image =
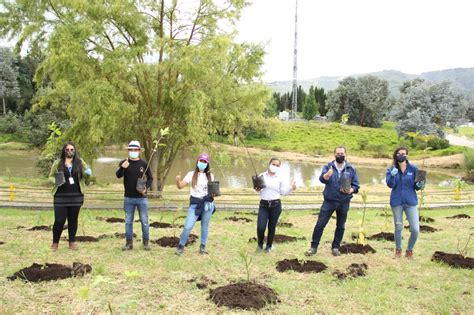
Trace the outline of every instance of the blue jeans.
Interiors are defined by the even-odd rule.
[[[415,244],[420,231],[419,220],[419,215],[418,211],[417,206],[400,205],[402,206],[398,206],[392,207],[393,216],[395,229],[395,234],[394,232],[396,247],[397,249],[401,249],[402,236],[403,222],[403,211],[406,215],[410,226],[410,235],[407,250],[413,250]]]
[[[205,202],[203,210],[201,214],[201,244],[206,246],[208,235],[208,230],[209,224],[212,214],[214,207],[214,203],[209,202]],[[187,217],[184,226],[183,230],[180,237],[179,245],[184,246],[186,245],[189,235],[195,224],[198,218],[198,217],[195,213],[196,204],[190,204]]]
[[[147,198],[137,198],[125,197],[124,201],[125,221],[125,232],[127,240],[133,240],[133,227],[135,207],[139,210],[138,211],[141,223],[142,233],[142,237],[143,241],[149,241],[149,233],[148,210],[148,202]]]
[[[275,233],[277,223],[280,215],[282,211],[281,204],[281,200],[269,201],[261,200],[259,206],[257,224],[257,230],[258,244],[261,248],[263,246],[264,238],[265,231],[268,223],[268,231],[267,242],[266,247],[271,249]]]
[[[336,227],[332,244],[332,248],[339,248],[344,234],[345,229],[345,225],[349,208],[349,202],[343,203],[335,203],[324,201],[321,207],[317,222],[314,228],[312,238],[311,247],[317,249],[319,245],[323,232],[334,211],[336,211]]]

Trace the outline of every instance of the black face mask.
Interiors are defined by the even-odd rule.
[[[405,162],[407,157],[404,155],[397,155],[396,157],[396,161],[400,163],[401,163]]]
[[[69,151],[66,151],[66,154],[65,154],[67,158],[73,158],[74,156],[74,152],[72,151],[73,152]]]
[[[345,161],[345,156],[343,156],[337,155],[336,158],[335,157],[337,163],[341,163]]]

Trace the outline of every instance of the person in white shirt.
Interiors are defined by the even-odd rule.
[[[256,189],[260,194],[261,199],[259,206],[257,226],[257,234],[258,242],[257,251],[263,251],[264,236],[267,225],[268,225],[268,232],[265,250],[269,254],[273,249],[272,245],[278,220],[282,210],[280,198],[281,195],[287,195],[297,188],[294,181],[291,186],[284,180],[280,174],[280,170],[281,162],[279,158],[272,157],[269,163],[267,171],[261,174],[264,178],[266,187],[262,189]]]
[[[190,204],[188,214],[185,223],[183,231],[180,237],[180,241],[175,253],[178,255],[182,255],[190,233],[196,222],[197,221],[201,220],[201,243],[199,252],[202,254],[207,254],[206,246],[208,235],[208,229],[210,220],[215,208],[213,201],[214,195],[208,195],[208,182],[214,181],[214,176],[210,171],[210,160],[208,154],[200,154],[197,159],[196,162],[195,170],[188,172],[182,180],[180,174],[175,177],[178,189],[183,189],[186,185],[191,184],[190,193]]]

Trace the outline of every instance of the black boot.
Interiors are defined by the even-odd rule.
[[[200,245],[199,253],[203,255],[205,255],[209,253],[207,252],[205,247],[207,247],[203,244]]]
[[[176,248],[175,254],[179,256],[183,254],[184,250],[184,246],[182,245],[178,245],[177,250]]]
[[[143,249],[146,251],[150,251],[151,249],[149,246],[149,240],[143,240]]]
[[[133,240],[126,240],[126,244],[122,247],[122,250],[125,251],[132,250],[133,248]]]

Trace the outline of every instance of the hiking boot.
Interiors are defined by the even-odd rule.
[[[133,240],[126,240],[126,244],[122,247],[122,251],[126,251],[134,249],[133,248]]]
[[[263,245],[257,245],[256,252],[259,253],[263,251]]]
[[[182,245],[178,245],[178,247],[176,249],[175,254],[179,256],[183,254],[184,250],[184,246]]]
[[[57,251],[58,249],[59,244],[57,243],[52,243],[51,248],[53,251]]]
[[[149,245],[149,240],[144,240],[143,243],[143,249],[146,251],[150,251],[151,249]]]
[[[316,254],[317,252],[317,248],[311,247],[310,248],[307,252],[305,252],[306,257],[307,256],[312,256]]]
[[[402,253],[402,250],[400,248],[396,248],[395,253],[395,258],[400,258]]]
[[[265,251],[268,255],[270,253],[274,250],[273,246],[266,246]]]
[[[205,255],[209,253],[207,252],[204,244],[201,244],[200,247],[199,252],[201,255]]]
[[[332,251],[332,255],[335,256],[340,256],[341,254],[339,250],[339,248],[333,248]]]
[[[69,249],[73,250],[77,250],[78,248],[77,244],[75,243],[77,242],[69,242]]]
[[[411,250],[406,250],[405,258],[406,257],[408,259],[413,259],[413,251]]]

